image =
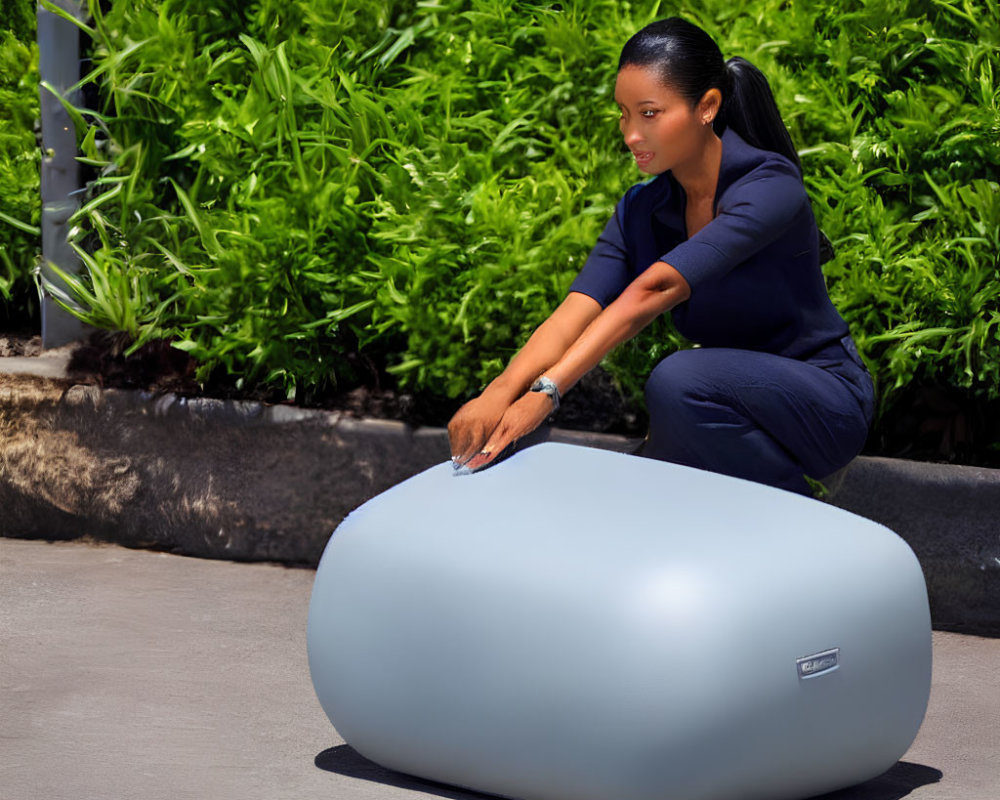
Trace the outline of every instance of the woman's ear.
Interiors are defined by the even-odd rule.
[[[722,101],[721,93],[719,89],[714,87],[705,92],[698,104],[696,108],[696,113],[703,124],[707,125],[712,123],[715,119],[721,107]]]

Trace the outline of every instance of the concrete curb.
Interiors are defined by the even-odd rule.
[[[872,457],[857,458],[839,478],[828,499],[833,504],[886,525],[906,540],[918,557],[927,581],[935,627],[967,632],[1000,634],[1000,470]]]
[[[0,373],[0,536],[68,540],[87,536],[132,547],[148,547],[195,556],[315,565],[332,530],[349,512],[369,498],[448,457],[447,433],[437,428],[414,429],[398,422],[353,419],[340,413],[288,407],[100,389],[46,376]],[[909,542],[924,567],[936,627],[980,632],[1000,631],[1000,524],[994,520],[1000,507],[1000,471],[860,457],[832,481],[829,502],[887,525]],[[555,430],[550,439],[625,451],[635,442],[624,437]]]

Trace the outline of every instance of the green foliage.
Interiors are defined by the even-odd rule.
[[[877,380],[883,409],[890,407],[899,390],[914,382],[950,387],[982,401],[1000,398],[1000,249],[1000,202],[996,180],[1000,172],[1000,87],[993,77],[999,69],[1000,10],[990,2],[888,2],[865,4],[866,34],[846,41],[842,30],[830,43],[827,71],[815,71],[805,97],[823,97],[828,107],[827,130],[813,134],[814,144],[804,152],[806,175],[821,226],[837,245],[837,257],[826,268],[831,295],[852,328]]]
[[[153,337],[169,337],[198,359],[202,379],[219,370],[293,395],[303,387],[324,388],[345,371],[354,333],[344,324],[373,304],[356,274],[365,261],[367,221],[361,209],[372,201],[371,184],[377,176],[368,159],[381,146],[373,130],[390,133],[385,113],[367,92],[356,89],[357,76],[338,65],[337,49],[360,37],[354,51],[367,50],[377,32],[381,12],[343,15],[343,3],[259,3],[246,8],[243,3],[145,3],[115,4],[106,17],[92,4],[95,68],[85,81],[99,81],[103,104],[96,114],[78,115],[84,163],[96,171],[89,200],[76,216],[75,246],[86,259],[87,280],[62,300],[90,323],[129,332],[136,348]]]
[[[221,372],[307,400],[310,391],[351,382],[358,352],[408,386],[454,397],[469,396],[488,381],[562,297],[624,189],[639,178],[619,139],[612,93],[616,56],[625,38],[651,19],[677,12],[707,27],[728,54],[744,54],[767,73],[801,154],[819,223],[838,248],[826,269],[832,296],[853,329],[889,407],[901,387],[919,380],[953,387],[985,399],[1000,398],[1000,283],[998,279],[1000,139],[1000,12],[992,0],[848,0],[826,5],[770,0],[633,4],[623,1],[468,0],[326,1],[148,0],[113,4],[105,15],[92,0],[93,71],[84,81],[100,88],[101,106],[79,119],[83,159],[94,171],[87,204],[77,216],[76,243],[88,256],[84,278],[63,300],[89,321],[128,331],[137,343],[164,336],[197,356],[202,379]],[[633,395],[654,362],[682,343],[665,321],[613,353],[607,364]]]
[[[0,0],[0,18],[3,29],[8,32],[16,39],[23,43],[29,43],[36,38],[36,2],[32,0]]]
[[[37,50],[35,42],[34,5],[30,0],[5,1],[0,6],[0,18],[4,29],[0,29],[0,310],[11,316],[23,315],[28,309],[9,305],[23,305],[32,283],[31,275],[39,252],[40,220],[39,175],[40,152],[35,139],[34,125],[39,113]]]
[[[454,396],[468,395],[490,379],[558,302],[582,263],[630,176],[617,139],[610,94],[616,43],[629,32],[615,3],[590,3],[558,13],[541,4],[510,13],[501,2],[454,3],[447,28],[428,29],[428,45],[409,54],[403,80],[384,95],[396,114],[396,136],[376,190],[366,281],[377,288],[373,313],[374,331],[405,331],[404,357],[389,368],[403,379]]]

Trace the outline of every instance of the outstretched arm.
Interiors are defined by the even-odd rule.
[[[691,293],[690,286],[678,271],[665,262],[657,261],[642,273],[605,309],[596,313],[557,359],[540,371],[555,382],[561,393],[565,393],[617,345],[633,337],[659,315],[688,299]],[[486,465],[511,442],[533,431],[551,412],[551,401],[547,395],[524,391],[540,373],[535,373],[520,386],[521,397],[508,403],[478,454],[473,450],[467,465],[474,469]]]
[[[546,371],[547,376],[554,381],[562,393],[566,392],[603,359],[614,347],[632,338],[660,315],[688,299],[691,294],[690,286],[681,274],[672,266],[662,261],[657,261],[637,277],[583,332],[560,359]]]
[[[480,396],[463,405],[449,423],[448,428],[453,458],[457,464],[464,464],[480,452],[500,420],[511,405],[525,394],[528,388],[538,377],[561,358],[582,333],[601,312],[601,305],[585,294],[571,292],[549,317],[540,325],[502,373],[490,383]],[[546,416],[552,410],[548,396],[535,396],[549,407]]]

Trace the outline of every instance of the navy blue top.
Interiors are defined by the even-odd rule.
[[[677,269],[691,286],[691,298],[672,309],[674,324],[684,337],[703,346],[742,348],[804,359],[848,334],[847,326],[830,301],[819,264],[818,230],[804,186],[795,165],[780,154],[754,148],[729,128],[722,136],[722,158],[714,204],[715,218],[693,236],[686,235],[685,192],[669,171],[627,190],[570,290],[587,294],[606,307],[644,270],[660,259]]]

